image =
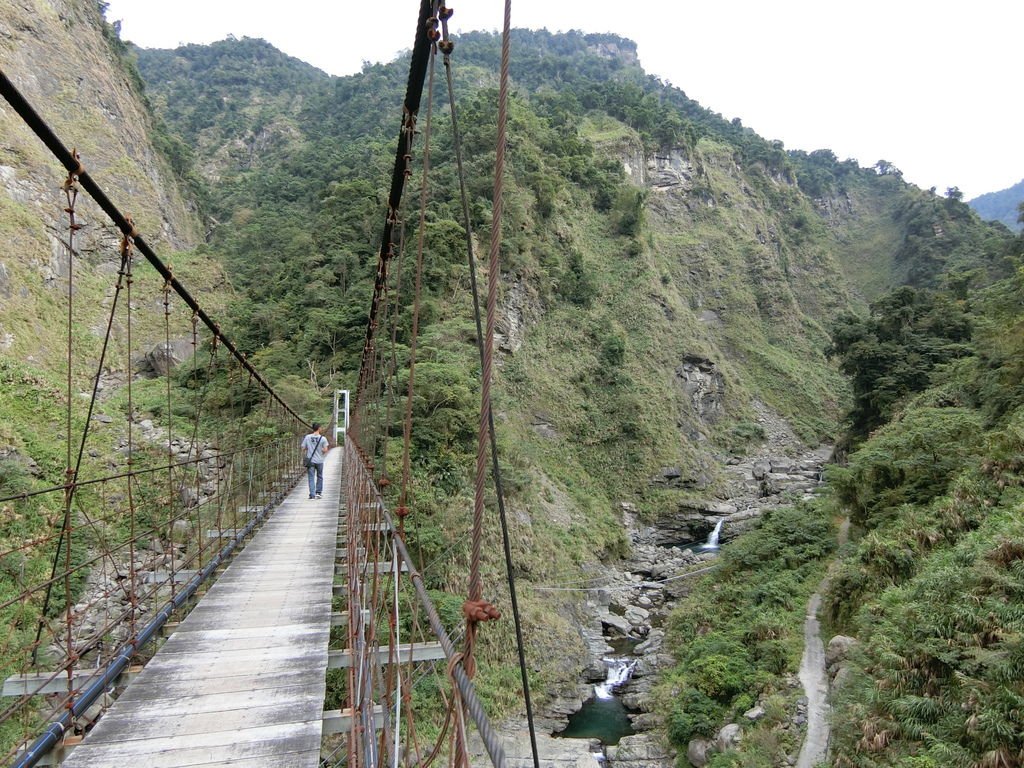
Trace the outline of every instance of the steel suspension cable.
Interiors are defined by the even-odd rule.
[[[431,45],[430,65],[428,69],[427,116],[424,133],[424,141],[416,254],[413,296],[413,310],[409,353],[407,390],[403,426],[403,449],[401,490],[397,512],[400,526],[404,526],[404,518],[408,512],[408,491],[411,480],[411,456],[412,410],[415,380],[415,372],[422,290],[422,277],[424,258],[427,202],[428,198],[430,163],[430,146],[432,123],[434,80],[436,57],[434,52],[435,48]]]
[[[406,180],[409,172],[409,164],[430,50],[429,26],[428,22],[433,12],[433,0],[421,0],[405,98],[403,104],[403,115],[392,175],[387,214],[383,233],[361,360],[356,399],[357,408],[366,397],[365,381],[373,361],[375,338],[379,315],[379,307],[388,275],[388,265],[394,251],[393,232],[398,222],[398,214]]]

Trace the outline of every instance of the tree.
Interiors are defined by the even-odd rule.
[[[870,318],[861,318],[851,315],[841,316],[830,329],[832,343],[826,352],[831,357],[838,358],[841,370],[851,377],[855,403],[849,413],[851,436],[855,441],[866,437],[869,432],[887,421],[907,395],[924,390],[930,384],[932,371],[941,364],[970,353],[971,325],[961,304],[944,293],[903,287],[872,303]]]
[[[885,176],[893,176],[900,179],[902,178],[903,174],[901,170],[891,163],[885,160],[879,160],[873,167],[878,175]]]
[[[849,511],[853,522],[865,528],[873,528],[892,515],[903,504],[924,505],[943,494],[961,469],[980,449],[981,423],[976,412],[962,408],[913,407],[899,419],[883,427],[860,449],[851,455],[848,467],[831,470],[829,476],[838,498]]]

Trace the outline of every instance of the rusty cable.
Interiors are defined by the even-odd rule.
[[[473,524],[472,528],[469,591],[469,597],[463,610],[467,618],[466,633],[467,673],[471,674],[474,668],[472,650],[477,629],[472,606],[483,600],[483,589],[480,571],[482,552],[484,506],[484,486],[488,445],[488,429],[491,419],[491,384],[493,376],[493,353],[499,273],[500,268],[501,222],[503,211],[503,181],[506,144],[511,12],[511,0],[505,0],[505,8],[502,41],[495,168],[488,273],[488,289],[486,307],[486,326],[481,381],[480,415],[478,429]]]
[[[517,643],[517,651],[534,768],[539,768],[539,758],[528,672],[525,655],[525,644],[519,607],[502,478],[493,413],[490,409],[488,415],[489,442],[491,453],[491,466],[499,515],[512,614]],[[466,236],[466,246],[477,338],[477,344],[482,369],[484,362],[484,335],[482,325],[472,226],[463,160],[462,145],[455,94],[451,56],[454,47],[447,35],[447,20],[451,14],[450,8],[441,12],[443,38],[439,46],[444,54],[443,60],[446,71],[453,139],[463,219]]]
[[[70,170],[62,186],[66,202],[64,212],[68,214],[68,238],[67,313],[66,317],[67,329],[66,354],[66,447],[64,517],[59,541],[55,550],[51,568],[50,582],[56,577],[62,544],[70,532],[71,500],[70,495],[73,481],[72,472],[72,359],[73,303],[74,241],[75,234],[81,226],[76,219],[76,205],[79,188],[77,174]],[[32,656],[32,664],[36,665],[43,624],[43,617],[47,613],[51,599],[51,588],[48,586],[40,614]],[[82,169],[77,150],[73,149],[70,155],[76,169]],[[65,584],[65,591],[70,593],[70,584]],[[66,593],[66,600],[70,601],[70,597]],[[66,562],[70,566],[70,556]]]

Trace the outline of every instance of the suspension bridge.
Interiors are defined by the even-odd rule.
[[[411,514],[409,457],[420,280],[416,275],[401,481],[396,490],[382,469],[387,442],[373,430],[387,404],[381,391],[395,361],[382,352],[378,331],[394,328],[398,290],[388,266],[402,251],[403,194],[412,169],[422,93],[440,55],[447,71],[454,135],[458,135],[451,75],[450,10],[437,0],[421,0],[389,196],[351,419],[348,392],[336,392],[322,499],[308,492],[298,444],[310,425],[271,384],[88,173],[87,160],[68,148],[1,69],[0,93],[66,171],[60,204],[66,226],[61,241],[69,262],[66,278],[66,380],[63,392],[43,393],[49,407],[63,410],[63,475],[0,499],[5,516],[24,523],[24,535],[0,538],[3,685],[0,703],[0,755],[8,765],[123,766],[428,766],[437,758],[459,767],[485,760],[503,768],[509,759],[474,690],[474,642],[481,624],[500,616],[485,596],[480,571],[486,477],[494,481],[500,522],[505,517],[490,401],[508,78],[509,8],[506,2],[489,275],[486,298],[478,297],[468,214],[465,223],[481,359],[481,400],[468,594],[460,627],[444,625],[404,539],[405,519]],[[82,345],[76,338],[75,276],[83,190],[120,232],[117,272],[102,345]],[[166,351],[185,338],[190,358],[164,381],[155,421],[146,418],[130,375],[114,400],[100,386],[106,371],[132,369],[133,336],[159,328]],[[508,590],[519,646],[525,708],[531,713],[512,569]],[[412,701],[416,686],[436,692],[421,713]],[[428,99],[423,173],[426,177],[431,106]],[[531,722],[532,762],[539,766]]]

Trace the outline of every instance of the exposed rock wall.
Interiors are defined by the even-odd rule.
[[[133,216],[137,226],[151,244],[180,249],[196,243],[198,231],[196,218],[187,206],[165,161],[156,153],[150,138],[154,124],[135,85],[105,38],[97,4],[83,0],[0,0],[0,58],[3,70],[69,148],[77,148],[88,171],[122,210]],[[65,172],[5,101],[0,107],[0,124],[4,138],[0,151],[0,179],[7,194],[16,201],[33,206],[50,224],[62,214],[48,204],[59,191]]]
[[[70,150],[76,149],[86,170],[124,214],[132,216],[139,231],[158,253],[188,248],[198,241],[198,219],[181,194],[170,169],[151,143],[153,124],[133,80],[106,39],[97,3],[86,0],[0,0],[0,68]],[[46,357],[46,334],[34,323],[53,314],[51,304],[60,300],[68,270],[66,202],[61,188],[67,173],[5,100],[0,102],[0,261],[0,344],[21,358]],[[118,257],[119,232],[83,191],[76,204],[77,220],[83,227],[74,235],[84,301],[91,300],[89,274],[110,276]],[[95,325],[89,317],[82,324]]]

